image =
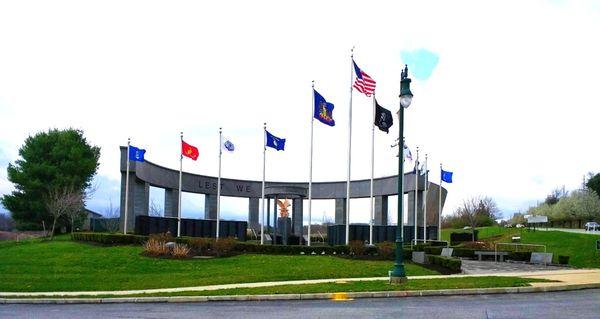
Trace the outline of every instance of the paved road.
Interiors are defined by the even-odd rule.
[[[594,235],[600,235],[600,230],[592,231],[587,231],[584,229],[575,229],[557,228],[548,228],[547,231],[559,231],[566,232],[583,234]],[[541,227],[536,230],[546,231],[546,228],[541,228]]]
[[[427,318],[541,318],[545,319],[560,318],[574,318],[583,319],[600,317],[600,289],[566,292],[494,295],[401,298],[385,299],[361,299],[349,301],[288,301],[266,302],[224,302],[177,304],[172,303],[152,304],[44,305],[0,305],[0,318],[178,318],[259,318],[263,319],[276,318]]]

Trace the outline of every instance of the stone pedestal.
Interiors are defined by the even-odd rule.
[[[279,217],[277,221],[277,233],[281,236],[283,245],[287,245],[288,243],[288,238],[291,234],[292,230],[291,218],[287,217]]]

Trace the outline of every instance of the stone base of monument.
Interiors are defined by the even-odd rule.
[[[415,263],[424,264],[426,263],[426,259],[425,252],[412,252],[412,261]]]
[[[291,218],[287,217],[279,217],[277,221],[277,231],[279,236],[280,234],[281,238],[281,242],[284,246],[288,244],[288,238],[291,234],[292,229],[291,226]]]

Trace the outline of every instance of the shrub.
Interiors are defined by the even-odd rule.
[[[362,241],[358,240],[354,240],[349,242],[349,249],[351,254],[357,256],[364,256],[366,253],[367,249],[365,245]]]
[[[454,232],[450,234],[450,244],[453,245],[460,244],[458,243],[473,241],[473,238],[476,242],[478,238],[478,230],[471,230],[467,232]]]
[[[169,248],[166,244],[165,242],[162,242],[154,238],[150,238],[144,245],[144,254],[150,256],[164,256],[169,254]]]
[[[234,250],[236,246],[237,241],[236,239],[231,237],[226,237],[228,238],[220,238],[214,241],[214,244],[213,248],[214,254],[218,257],[230,255]]]
[[[172,249],[172,253],[171,253],[173,258],[179,258],[181,259],[190,257],[190,249],[187,245],[183,244],[175,244]]]
[[[461,270],[462,263],[460,259],[453,258],[433,255],[427,255],[428,261],[430,264],[437,265],[441,267],[445,268],[453,272],[460,272]]]
[[[194,249],[196,254],[199,255],[209,255],[214,246],[215,242],[216,241],[212,238],[191,238],[189,241],[189,245]]]
[[[468,248],[480,250],[492,250],[495,248],[494,247],[493,243],[489,242],[477,241],[473,242],[464,242],[462,246],[466,248]]]
[[[531,257],[531,252],[509,252],[507,259],[518,261],[530,261]]]
[[[558,259],[559,264],[563,265],[567,265],[569,262],[570,257],[568,256],[560,255],[559,254]]]
[[[444,247],[440,247],[438,246],[436,247],[423,247],[423,251],[427,252],[426,253],[426,254],[435,255],[441,255],[441,252]]]
[[[409,249],[403,249],[403,260],[412,260],[412,252],[415,250]]]
[[[391,259],[394,257],[395,253],[395,243],[394,243],[386,241],[384,242],[379,243],[375,246],[377,247],[377,251],[380,256],[385,259]]]
[[[166,243],[169,242],[174,242],[174,238],[173,237],[169,231],[165,232],[167,233],[150,234],[149,237],[150,239],[154,239],[160,242]]]
[[[460,257],[471,258],[475,258],[475,253],[473,253],[479,249],[466,248],[462,248],[458,247],[453,249],[453,256]]]
[[[149,237],[145,236],[126,234],[116,234],[100,233],[82,232],[77,233],[71,233],[71,239],[74,240],[79,241],[94,242],[106,245],[118,245],[143,244]]]

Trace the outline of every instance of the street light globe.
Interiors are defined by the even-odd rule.
[[[409,107],[412,101],[412,95],[404,95],[400,97],[400,103],[402,107],[407,108]]]

